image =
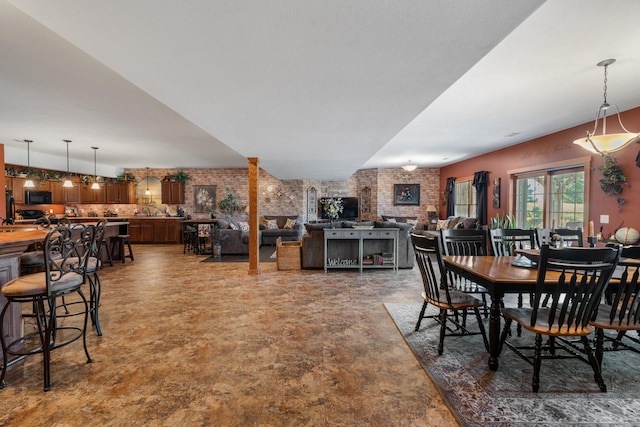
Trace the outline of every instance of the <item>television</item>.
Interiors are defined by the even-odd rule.
[[[343,208],[343,212],[339,214],[338,219],[349,220],[357,220],[359,216],[359,201],[358,197],[341,197],[342,201]],[[323,201],[327,199],[333,199],[331,198],[320,198],[319,203],[318,209],[321,214],[321,219],[330,219],[324,211],[323,206]]]

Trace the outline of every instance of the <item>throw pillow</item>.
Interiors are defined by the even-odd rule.
[[[397,222],[396,219],[397,218],[387,218],[387,220],[385,221],[395,223]]]
[[[234,230],[238,230],[239,228],[239,227],[236,223],[232,222],[230,222],[229,225],[230,228]]]
[[[273,229],[278,229],[277,220],[275,219],[271,219],[273,220],[265,220],[266,222],[266,227],[268,230]]]
[[[244,233],[248,233],[249,231],[249,226],[248,222],[244,221],[239,221],[238,224],[240,230]]]
[[[413,225],[413,226],[417,226],[418,224],[418,220],[416,219],[407,219],[406,223]]]
[[[285,223],[283,229],[294,229],[296,224],[296,221],[289,218],[287,218]]]
[[[437,221],[436,230],[446,229],[447,227],[448,220],[442,220],[438,219]]]

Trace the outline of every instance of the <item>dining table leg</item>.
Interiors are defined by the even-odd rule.
[[[495,294],[491,293],[491,302],[489,318],[489,349],[490,354],[488,363],[490,370],[497,371],[499,362],[500,348],[501,309],[504,294],[497,292]]]

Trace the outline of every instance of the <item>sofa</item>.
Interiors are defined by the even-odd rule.
[[[219,228],[221,249],[223,254],[249,254],[249,226],[247,222],[235,219],[236,218],[218,218],[217,220],[216,227]],[[261,242],[260,234],[257,242]]]
[[[333,223],[305,224],[306,233],[302,238],[302,269],[324,268],[324,229],[333,227],[336,228],[352,228],[353,225],[372,225],[376,228],[400,228],[398,244],[398,253],[397,255],[399,268],[413,268],[415,259],[413,247],[410,238],[410,232],[413,228],[412,224],[396,222],[382,221],[352,222],[354,221],[334,221]],[[379,249],[382,253],[383,248]]]
[[[261,241],[262,245],[270,245],[275,246],[278,237],[280,237],[282,241],[299,241],[304,233],[304,225],[298,219],[298,215],[264,215],[259,220],[259,225],[261,232]]]
[[[472,217],[456,216],[450,216],[444,220],[437,219],[436,230],[428,230],[424,229],[421,233],[426,235],[435,237],[440,236],[440,229],[478,229],[478,222],[477,218]]]

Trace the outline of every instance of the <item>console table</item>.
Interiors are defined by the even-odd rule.
[[[397,255],[398,251],[399,229],[394,228],[355,229],[344,228],[342,229],[324,229],[324,269],[326,273],[329,268],[345,268],[362,270],[366,268],[393,268],[397,273],[398,267]]]

